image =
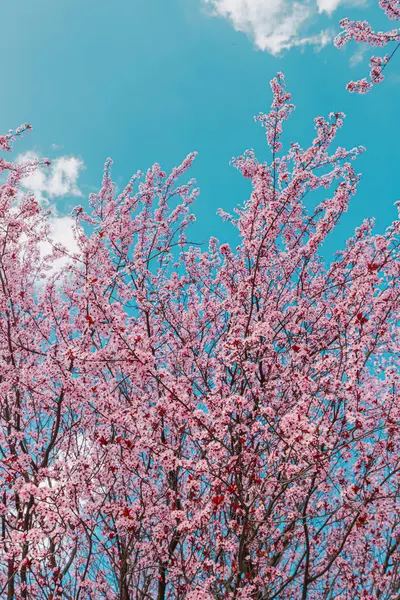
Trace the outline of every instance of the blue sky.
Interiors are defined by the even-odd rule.
[[[306,144],[313,139],[313,117],[343,110],[348,115],[338,143],[351,147],[361,144],[369,151],[356,161],[363,175],[358,194],[328,246],[337,250],[365,216],[375,216],[380,232],[397,216],[393,203],[400,198],[398,174],[399,155],[400,57],[388,66],[385,82],[365,96],[351,95],[344,89],[348,80],[366,75],[371,48],[362,57],[356,44],[337,51],[328,40],[339,31],[338,21],[345,16],[370,20],[377,29],[394,28],[377,6],[377,0],[303,0],[295,4],[290,0],[37,0],[2,3],[2,33],[0,47],[4,83],[0,97],[0,127],[3,131],[29,121],[34,131],[15,146],[18,153],[32,152],[52,159],[60,172],[43,175],[29,184],[62,214],[67,214],[76,203],[84,204],[89,193],[99,188],[105,158],[110,155],[114,159],[113,176],[119,187],[125,184],[132,173],[158,162],[167,170],[179,163],[191,150],[199,151],[192,173],[202,191],[194,210],[198,221],[193,225],[191,239],[198,242],[214,235],[222,241],[233,241],[231,227],[214,214],[219,206],[229,211],[250,194],[249,182],[241,177],[228,162],[251,146],[262,160],[268,158],[262,129],[252,120],[255,113],[268,110],[271,99],[269,80],[279,71],[283,71],[297,110],[286,125],[286,139]]]

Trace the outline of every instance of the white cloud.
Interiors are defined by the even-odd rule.
[[[49,274],[53,274],[60,271],[66,265],[71,262],[72,255],[80,253],[79,248],[73,234],[74,219],[69,216],[52,216],[49,221],[50,227],[50,231],[49,238],[57,244],[62,244],[66,250],[66,254],[56,259],[52,265],[52,268]],[[53,247],[49,241],[42,241],[39,245],[41,255],[44,257],[52,253]]]
[[[222,0],[203,0],[203,3],[210,7],[212,15],[224,17],[230,21],[236,30],[245,33],[254,40],[255,46],[276,56],[283,50],[298,46],[311,45],[321,48],[332,40],[333,36],[329,30],[323,30],[316,34],[306,36],[307,26],[320,13],[326,13],[330,15],[338,6],[344,2],[348,4],[359,4],[364,0]]]
[[[51,212],[49,219],[50,230],[49,239],[57,244],[61,244],[65,247],[66,255],[56,259],[49,274],[57,272],[70,261],[72,255],[80,251],[73,235],[73,226],[74,220],[69,216],[60,214],[55,203],[56,199],[70,196],[79,197],[82,193],[78,186],[79,175],[84,166],[83,160],[74,156],[62,156],[52,161],[50,166],[40,166],[21,180],[22,193],[33,194],[38,202],[50,208]],[[28,152],[17,157],[17,162],[21,164],[39,160],[39,156],[34,152]],[[53,247],[50,241],[44,240],[39,244],[41,255],[44,257],[52,253]]]
[[[349,60],[350,67],[354,67],[356,66],[363,61],[364,57],[365,54],[369,47],[367,44],[363,45],[362,44],[358,44],[358,48],[357,49],[352,55]]]
[[[329,14],[330,14],[336,10],[338,6],[342,3],[342,0],[317,0],[317,5],[319,12],[325,12]]]
[[[320,50],[332,41],[334,35],[332,31],[328,29],[321,31],[317,34],[310,36],[301,38],[297,40],[293,40],[292,45],[287,47],[311,45],[315,46],[316,50]]]
[[[324,12],[328,13],[330,16],[340,5],[349,6],[361,6],[366,4],[368,0],[316,0],[319,12],[321,13]]]
[[[67,196],[83,196],[78,186],[78,180],[80,172],[84,167],[84,163],[80,158],[73,156],[62,156],[54,160],[49,167],[39,167],[21,181],[21,186],[25,192],[33,193],[38,201],[47,205],[51,199]],[[21,163],[38,160],[38,155],[33,152],[29,152],[18,156],[17,162]]]
[[[80,249],[74,237],[74,219],[66,214],[62,216],[54,214],[48,217],[49,230],[48,235],[38,242],[38,248],[41,258],[44,259],[53,254],[54,250],[58,250],[58,256],[51,261],[50,268],[47,268],[45,279],[36,281],[38,288],[41,288],[49,277],[60,273],[63,268],[72,262],[74,255],[80,255]],[[27,243],[27,237],[24,233],[21,238],[21,244]],[[64,247],[61,251],[60,244]]]

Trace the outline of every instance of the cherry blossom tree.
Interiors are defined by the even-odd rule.
[[[352,81],[348,83],[347,88],[350,92],[365,93],[369,92],[374,84],[382,82],[384,78],[383,71],[400,47],[400,29],[394,29],[386,32],[373,30],[367,21],[353,21],[346,18],[339,23],[344,30],[335,38],[335,42],[336,47],[341,48],[351,40],[377,47],[383,47],[389,45],[394,46],[390,54],[382,57],[374,56],[370,59],[370,69],[369,80],[366,78],[356,81]],[[379,5],[390,20],[400,20],[400,0],[379,0]]]
[[[56,273],[51,264],[68,250],[55,242],[53,254],[42,257],[39,242],[49,236],[47,214],[31,197],[21,197],[17,184],[34,165],[18,166],[2,160],[1,169],[9,175],[1,189],[0,332],[1,364],[0,397],[1,486],[0,596],[8,599],[72,600],[219,599],[386,600],[400,597],[400,551],[399,244],[400,222],[395,220],[383,235],[373,235],[373,220],[364,221],[332,261],[322,260],[322,246],[345,211],[360,179],[351,163],[364,149],[332,148],[344,118],[342,112],[315,119],[315,137],[307,150],[293,142],[285,153],[281,142],[282,126],[293,110],[281,73],[271,82],[273,97],[271,112],[255,117],[264,129],[271,154],[268,162],[260,162],[251,150],[232,162],[253,187],[248,201],[231,215],[220,211],[221,217],[230,221],[239,238],[235,247],[212,238],[205,250],[188,239],[191,205],[199,193],[193,180],[181,183],[196,156],[192,154],[168,175],[156,164],[143,175],[137,172],[122,192],[116,192],[107,160],[101,190],[90,197],[90,210],[75,208],[75,236],[79,250]]]

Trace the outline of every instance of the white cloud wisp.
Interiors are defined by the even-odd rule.
[[[34,194],[38,202],[46,204],[51,200],[65,196],[83,196],[77,184],[80,172],[84,167],[84,163],[80,158],[73,156],[62,156],[52,161],[50,167],[38,167],[30,174],[25,177],[21,183],[22,187],[25,192]],[[18,156],[17,162],[21,164],[25,162],[31,162],[39,159],[38,155],[32,151]]]
[[[258,49],[277,55],[284,50],[300,46],[311,45],[320,49],[332,41],[334,34],[328,29],[321,30],[316,34],[306,35],[308,25],[321,13],[332,14],[344,1],[348,4],[359,4],[364,0],[203,0],[203,3],[209,7],[213,16],[219,16],[228,19],[236,30],[245,33],[251,38]]]
[[[84,163],[80,158],[73,156],[62,156],[52,161],[49,167],[39,166],[31,173],[22,179],[21,186],[23,193],[32,194],[39,203],[51,209],[51,214],[49,218],[50,232],[50,239],[57,244],[62,244],[67,251],[67,255],[59,258],[54,262],[50,275],[59,270],[71,261],[70,257],[80,251],[73,235],[73,226],[74,220],[70,216],[60,214],[55,203],[55,200],[71,196],[80,198],[83,194],[77,185],[80,173],[84,168]],[[21,164],[36,161],[40,158],[35,152],[28,152],[17,157],[17,162]],[[52,253],[53,248],[50,242],[44,240],[40,244],[40,251],[43,257]]]

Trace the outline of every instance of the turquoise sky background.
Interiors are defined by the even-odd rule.
[[[99,188],[105,158],[110,155],[114,159],[113,177],[121,187],[138,168],[144,170],[157,160],[167,170],[178,164],[192,149],[200,152],[192,172],[202,192],[194,209],[198,221],[192,228],[192,241],[202,241],[213,235],[224,241],[233,241],[231,226],[222,222],[215,214],[218,207],[230,210],[249,196],[250,186],[228,162],[251,146],[262,160],[268,158],[262,129],[252,119],[260,111],[267,111],[271,100],[269,81],[278,71],[283,71],[297,110],[286,126],[286,139],[305,144],[313,139],[313,117],[343,110],[347,116],[339,141],[340,145],[364,145],[369,151],[357,160],[358,170],[364,173],[358,194],[329,243],[329,249],[338,249],[364,217],[377,217],[377,230],[382,231],[396,216],[395,201],[400,199],[399,166],[400,55],[386,70],[386,81],[366,96],[351,95],[344,89],[348,80],[367,75],[370,48],[356,68],[348,64],[357,47],[353,44],[338,52],[331,43],[318,52],[314,47],[292,48],[278,57],[255,48],[252,37],[234,30],[230,20],[212,15],[201,0],[20,0],[2,3],[2,33],[0,37],[3,83],[0,99],[0,127],[3,131],[27,121],[34,127],[32,133],[15,146],[18,153],[34,151],[51,159],[71,155],[80,157],[85,165],[77,183],[84,196]],[[392,29],[392,25],[378,8],[376,0],[369,0],[366,4],[352,7],[341,5],[330,15],[316,15],[309,26],[315,33],[324,27],[339,32],[339,20],[345,16],[368,19],[376,28]],[[83,199],[68,195],[55,198],[60,212],[68,212],[75,203],[86,203]]]

